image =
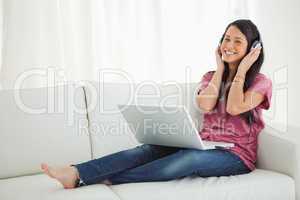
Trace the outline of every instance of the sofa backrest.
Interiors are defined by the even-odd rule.
[[[41,162],[47,162],[53,165],[73,164],[88,160],[92,158],[96,158],[133,147],[139,144],[134,137],[133,134],[126,125],[126,122],[120,113],[117,107],[118,104],[140,104],[163,105],[185,105],[189,111],[199,131],[201,128],[202,114],[196,104],[195,99],[196,92],[198,87],[198,83],[180,84],[171,83],[165,84],[155,84],[151,83],[133,84],[90,82],[86,82],[85,86],[70,84],[56,87],[14,90],[4,90],[0,91],[0,109],[2,113],[0,116],[0,157],[1,162],[0,169],[0,179],[5,178],[42,172],[39,167]],[[263,167],[265,150],[258,148],[258,168]],[[259,146],[266,146],[260,143],[270,140],[265,140],[264,129],[260,137]],[[88,112],[85,110],[88,105]]]
[[[88,115],[90,126],[90,130],[92,141],[93,158],[97,158],[112,153],[134,147],[139,144],[126,124],[125,120],[122,116],[118,109],[118,104],[132,104],[155,105],[185,105],[189,111],[199,131],[201,127],[202,116],[198,108],[195,103],[195,96],[198,85],[197,83],[182,84],[175,83],[161,84],[157,84],[150,82],[144,82],[140,84],[88,82],[84,88],[86,93],[88,110]]]
[[[91,159],[89,136],[87,129],[87,122],[84,91],[82,87],[76,85],[71,84],[67,85],[48,88],[25,89],[17,90],[4,90],[0,91],[0,108],[1,112],[0,119],[0,158],[1,162],[0,169],[0,178],[4,178],[16,176],[36,173],[40,172],[40,162],[47,162],[53,165],[60,165],[80,162]]]

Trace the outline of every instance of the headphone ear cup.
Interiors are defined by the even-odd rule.
[[[251,48],[251,49],[255,48],[259,46],[261,46],[261,45],[260,41],[256,40],[255,40],[252,45]]]

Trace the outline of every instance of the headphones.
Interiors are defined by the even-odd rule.
[[[251,49],[256,48],[262,47],[262,42],[259,40],[255,40],[252,45],[251,48]]]

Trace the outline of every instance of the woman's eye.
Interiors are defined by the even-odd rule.
[[[239,44],[242,42],[240,41],[234,41]]]
[[[230,41],[230,39],[226,38],[225,41]]]

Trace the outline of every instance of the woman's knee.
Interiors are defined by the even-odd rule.
[[[147,157],[152,156],[155,152],[155,147],[153,145],[149,144],[144,144],[140,145],[126,151],[125,150],[126,154],[137,156]]]
[[[186,175],[186,174],[191,172],[192,170],[197,168],[199,164],[199,151],[195,150],[185,150],[187,149],[179,151],[179,153],[176,161],[169,165],[168,165],[160,170],[163,176],[168,177],[172,177],[177,174]]]
[[[184,160],[189,162],[198,163],[199,163],[200,159],[202,159],[203,157],[201,158],[201,153],[203,156],[203,152],[199,151],[201,150],[191,149],[186,149],[188,150],[184,150],[182,151],[183,157],[182,155],[183,159]]]

